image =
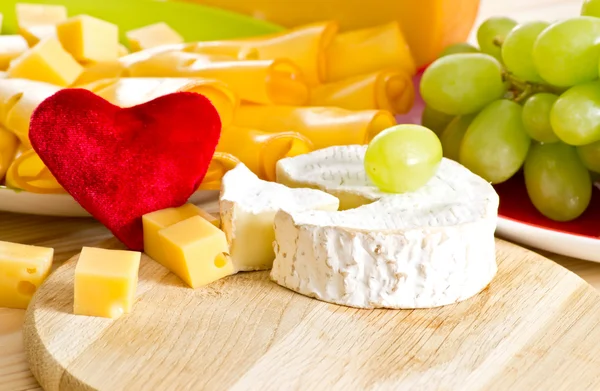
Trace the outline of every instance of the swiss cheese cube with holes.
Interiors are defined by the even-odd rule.
[[[178,44],[184,42],[183,38],[174,30],[170,26],[163,22],[159,22],[151,25],[146,26],[133,30],[127,32],[126,34],[130,47],[132,51],[138,51],[158,46],[170,44]]]
[[[115,319],[126,313],[131,312],[135,299],[138,281],[138,274],[141,256],[140,252],[121,250],[113,250],[97,248],[84,247],[79,257],[75,271],[74,298],[74,314],[79,315],[102,317]]]
[[[147,214],[142,217],[143,226],[144,248],[144,252],[159,263],[165,265],[166,263],[161,241],[158,234],[160,230],[168,227],[194,216],[199,216],[205,219],[214,225],[218,227],[219,223],[218,219],[209,214],[197,206],[189,203],[175,208],[168,208]]]
[[[76,59],[81,62],[89,62],[115,61],[119,58],[120,50],[118,25],[87,15],[78,15],[67,20],[57,25],[57,35],[64,48]]]
[[[229,250],[227,241],[224,232],[200,216],[194,216],[163,229],[158,232],[164,252],[164,265],[191,287],[195,288],[206,285],[217,280],[235,273],[234,267],[228,255]]]
[[[83,68],[70,54],[66,52],[58,41],[53,38],[49,38],[42,41],[12,61],[7,71],[7,76],[13,78],[19,78],[45,82],[63,87],[69,87],[79,77],[83,70]]]
[[[27,308],[32,296],[49,274],[52,265],[54,250],[49,248],[6,242],[0,241],[0,307],[23,309]]]

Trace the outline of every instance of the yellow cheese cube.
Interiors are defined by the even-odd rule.
[[[132,51],[137,51],[147,49],[158,46],[172,44],[178,44],[184,42],[183,38],[174,30],[170,26],[163,22],[159,22],[151,25],[145,26],[141,28],[129,31],[125,34],[128,39],[130,47]]]
[[[111,61],[107,62],[93,62],[88,64],[84,64],[84,69],[78,79],[74,82],[74,86],[81,86],[96,81],[104,79],[111,79],[120,77],[124,71],[123,65],[117,61]]]
[[[6,70],[9,66],[10,62],[25,52],[29,49],[26,39],[19,35],[0,35],[0,70]]]
[[[224,232],[217,228],[211,223],[199,216],[195,216],[160,230],[158,234],[162,242],[165,257],[163,265],[178,276],[192,288],[202,286],[235,273],[234,267],[228,255],[229,249]]]
[[[29,27],[35,25],[50,25],[59,23],[67,19],[67,8],[61,5],[49,5],[22,3],[17,3],[15,7],[17,22],[19,29]]]
[[[98,248],[84,247],[79,257],[75,271],[74,298],[74,314],[79,315],[93,316],[111,318],[117,318],[124,314],[130,312],[135,301],[141,253],[132,251],[102,249]]]
[[[55,25],[34,25],[26,27],[20,29],[19,32],[26,40],[29,46],[34,46],[40,41],[47,38],[57,38],[56,27]]]
[[[54,249],[50,248],[32,246],[0,241],[0,307],[19,308],[26,309],[33,295],[37,289],[49,274],[51,269]]]
[[[143,223],[144,247],[145,253],[158,262],[164,265],[166,263],[164,259],[164,254],[158,233],[161,229],[165,228],[194,216],[200,216],[210,221],[213,225],[217,226],[218,220],[200,208],[193,204],[186,204],[177,208],[169,208],[157,211],[144,215],[142,219]]]
[[[93,61],[97,62],[106,61],[116,61],[119,57],[119,33],[117,25],[109,22],[86,15],[79,15],[57,25],[57,35],[64,48],[70,53],[79,61]]]
[[[83,68],[71,55],[64,50],[59,42],[55,38],[50,38],[39,42],[38,44],[12,61],[7,73],[8,77],[15,78],[20,78],[46,82],[55,85],[65,87],[69,86],[79,77],[83,70]]]

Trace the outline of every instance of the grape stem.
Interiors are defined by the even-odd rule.
[[[504,70],[502,76],[504,81],[508,81],[516,92],[514,95],[513,100],[518,103],[522,103],[523,102],[532,95],[542,92],[546,92],[555,94],[560,95],[562,91],[555,87],[545,84],[531,82],[525,81]]]

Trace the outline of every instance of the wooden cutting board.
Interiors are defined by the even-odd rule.
[[[388,389],[405,390],[600,390],[600,295],[575,274],[536,254],[498,239],[497,246],[499,273],[489,287],[476,297],[456,305],[426,310],[359,310],[325,303],[296,294],[269,281],[267,272],[243,273],[195,290],[189,289],[175,276],[146,256],[142,260],[137,302],[132,313],[115,321],[105,319],[72,315],[75,257],[57,270],[38,291],[26,314],[24,337],[31,369],[45,390],[346,390]]]

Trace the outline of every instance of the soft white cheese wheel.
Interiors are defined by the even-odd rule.
[[[494,235],[496,226],[499,198],[491,185],[456,162],[444,158],[435,176],[418,191],[402,194],[392,194],[379,191],[366,177],[363,162],[366,146],[340,146],[320,150],[280,161],[277,168],[277,180],[289,186],[317,188],[340,197],[340,211],[279,211],[275,217],[275,259],[271,275],[273,281],[296,292],[328,302],[360,308],[396,308],[400,309],[429,308],[459,302],[477,294],[489,284],[497,270]]]

